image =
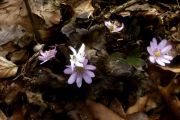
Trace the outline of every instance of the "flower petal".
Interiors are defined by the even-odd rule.
[[[157,41],[155,37],[154,39],[153,37],[152,42],[150,42],[150,46],[153,52],[156,48],[157,50]]]
[[[68,84],[73,84],[75,82],[77,75],[76,73],[73,73],[68,80]]]
[[[155,63],[155,57],[154,56],[150,56],[149,59],[151,63]]]
[[[95,74],[91,71],[86,71],[86,74],[90,77],[95,77]]]
[[[77,78],[76,83],[78,88],[79,86],[79,89],[82,85],[82,75],[78,75]]]
[[[108,28],[109,30],[110,26],[112,26],[112,23],[109,21],[105,21],[104,23],[107,28]]]
[[[147,47],[147,50],[151,56],[152,54],[153,56],[153,52],[151,48],[149,47]]]
[[[160,60],[161,59],[156,59],[156,61],[159,65],[164,66],[165,66],[165,63]]]
[[[76,55],[77,53],[75,49],[71,46],[69,46],[70,49],[73,53],[73,55]]]
[[[79,56],[84,57],[85,55],[85,44],[82,44],[77,54],[77,56]]]
[[[73,72],[71,68],[69,68],[69,67],[65,69],[64,72],[66,74],[72,74],[72,72]]]
[[[87,84],[91,84],[92,82],[91,76],[90,78],[87,74],[83,74],[83,78]]]
[[[166,45],[167,43],[167,39],[166,41],[165,39],[161,41],[158,46],[159,49],[163,49]]]
[[[173,58],[173,57],[168,55],[164,55],[163,57],[168,60],[172,60]]]
[[[170,61],[163,58],[160,58],[161,61],[165,63],[170,63]]]
[[[164,54],[165,54],[169,52],[171,50],[172,46],[170,45],[167,46],[160,51]]]
[[[87,70],[95,70],[97,68],[95,66],[91,65],[86,65],[85,68]]]

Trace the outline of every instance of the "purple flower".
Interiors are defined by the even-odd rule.
[[[78,66],[74,66],[74,69],[71,69],[71,66],[67,66],[67,67],[64,71],[65,74],[71,74],[71,75],[68,80],[68,84],[74,84],[72,83],[76,82],[78,88],[79,86],[79,89],[82,85],[82,81],[84,78],[84,80],[87,84],[91,84],[92,82],[92,78],[96,76],[95,75],[92,71],[96,69],[96,67],[92,65],[88,65],[88,63],[87,65],[88,61],[86,58],[85,61],[83,63],[83,67]]]
[[[158,45],[157,42],[156,38],[153,38],[151,42],[150,41],[150,46],[147,47],[147,51],[149,52],[150,56],[149,58],[150,62],[155,63],[156,61],[159,65],[164,66],[165,66],[165,63],[170,63],[170,62],[173,58],[173,57],[169,55],[169,53],[172,48],[172,46],[167,44],[167,40],[163,39],[165,40],[162,40]]]
[[[112,33],[121,31],[124,27],[124,24],[122,23],[121,27],[118,21],[111,21],[113,22],[109,21],[105,21],[104,23],[105,25],[110,31]]]
[[[39,63],[42,64],[52,59],[53,57],[54,59],[57,52],[56,47],[53,47],[55,48],[47,51],[44,51],[44,53],[41,49],[40,54],[38,57],[39,60],[43,62]]]

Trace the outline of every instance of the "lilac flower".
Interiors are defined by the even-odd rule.
[[[54,58],[55,58],[55,56],[57,52],[56,47],[54,47],[54,49],[44,51],[43,53],[42,49],[40,52],[40,56],[38,56],[38,59],[43,62],[39,63],[42,64]]]
[[[79,50],[78,51],[77,53],[76,51],[73,47],[69,46],[69,47],[73,53],[73,54],[70,55],[71,68],[73,69],[75,65],[76,66],[83,67],[83,63],[85,59],[85,46],[86,45],[82,44]]]
[[[86,58],[83,63],[83,66],[82,67],[78,66],[74,66],[74,69],[71,69],[71,66],[67,66],[67,67],[64,71],[65,74],[71,74],[71,75],[68,80],[68,84],[72,84],[76,82],[78,88],[79,86],[79,89],[82,85],[82,81],[84,78],[84,80],[87,84],[91,84],[92,82],[92,78],[96,76],[95,75],[92,71],[96,69],[96,67],[92,65],[88,65],[88,63],[87,65],[88,61]]]
[[[167,40],[162,40],[158,45],[157,42],[156,38],[153,38],[151,42],[150,41],[150,46],[147,47],[147,51],[149,52],[150,56],[149,58],[150,62],[155,63],[156,61],[159,65],[164,66],[165,66],[165,63],[170,63],[170,62],[173,58],[173,57],[169,55],[169,53],[172,48],[172,46],[167,44]]]
[[[124,24],[122,23],[121,27],[118,21],[111,21],[113,22],[109,21],[105,21],[104,23],[105,25],[110,31],[112,33],[121,31],[124,27]]]

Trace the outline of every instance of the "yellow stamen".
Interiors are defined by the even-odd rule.
[[[158,50],[159,51],[155,51],[155,53],[154,53],[156,57],[160,57],[161,56],[161,52]]]
[[[75,71],[80,74],[84,72],[85,69],[82,67],[77,67],[76,66]]]

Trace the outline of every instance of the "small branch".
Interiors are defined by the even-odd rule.
[[[112,9],[106,14],[104,16],[105,18],[109,18],[111,15],[112,14],[120,11],[127,7],[132,5],[133,4],[138,2],[142,0],[131,0],[127,2],[122,5],[116,7]]]
[[[29,18],[31,22],[32,27],[35,37],[36,40],[35,40],[38,44],[38,41],[42,40],[41,39],[39,33],[36,29],[34,22],[33,15],[32,17],[32,12],[28,2],[28,0],[24,0],[25,5],[28,13]]]

